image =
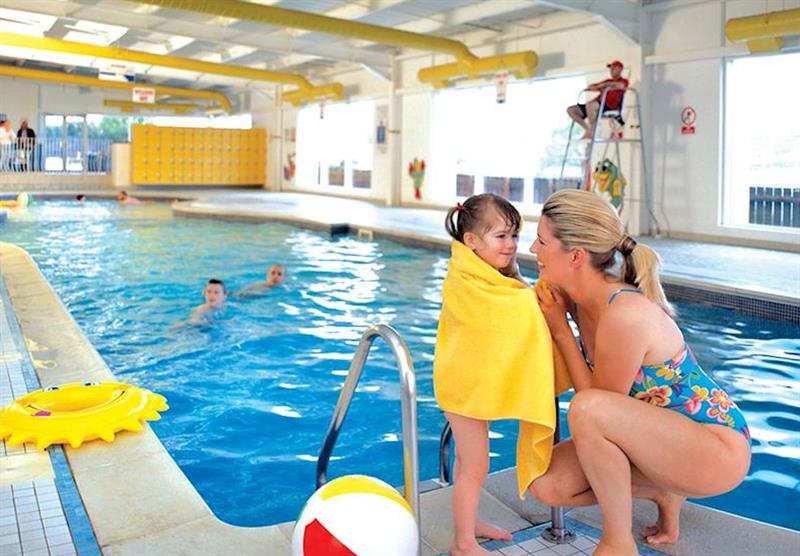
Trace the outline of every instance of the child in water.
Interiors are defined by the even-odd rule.
[[[244,296],[262,294],[285,281],[286,275],[285,267],[280,264],[272,264],[269,268],[266,274],[266,279],[247,286],[236,294],[238,296]]]
[[[214,278],[208,280],[203,292],[206,302],[192,310],[188,323],[198,323],[209,319],[214,313],[219,311],[224,308],[227,298],[227,290],[224,281]]]

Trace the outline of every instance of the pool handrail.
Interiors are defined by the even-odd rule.
[[[349,407],[371,347],[376,338],[381,337],[390,347],[394,355],[400,376],[404,472],[404,496],[410,507],[419,527],[420,517],[418,437],[417,420],[416,385],[413,364],[408,347],[396,330],[385,324],[372,325],[363,333],[350,366],[347,377],[343,385],[317,461],[316,478],[316,485],[319,489],[327,480],[327,468],[336,441]]]

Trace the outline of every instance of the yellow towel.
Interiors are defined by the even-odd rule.
[[[480,258],[461,242],[454,241],[447,274],[443,286],[443,305],[438,331],[434,363],[434,386],[437,403],[445,411],[480,420],[515,419],[520,421],[517,449],[517,468],[519,495],[522,500],[531,482],[546,471],[550,463],[556,414],[554,399],[557,381],[560,393],[569,386],[568,374],[560,353],[555,356],[559,379],[554,378],[554,345],[534,291],[517,280],[504,276]]]

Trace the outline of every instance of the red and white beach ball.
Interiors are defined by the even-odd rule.
[[[311,496],[302,511],[294,529],[292,541],[292,556],[417,556],[419,546],[418,528],[411,509],[403,497],[388,484],[375,478],[363,475],[348,475],[336,479],[324,485]]]

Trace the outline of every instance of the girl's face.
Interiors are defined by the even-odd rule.
[[[496,269],[500,270],[508,267],[516,255],[519,237],[517,230],[513,230],[497,211],[493,210],[490,219],[491,225],[488,231],[480,235],[470,232],[464,233],[464,242],[469,247],[482,259]]]
[[[537,230],[537,238],[530,247],[529,251],[537,256],[540,278],[549,284],[556,285],[562,285],[570,265],[571,252],[564,249],[562,243],[553,235],[551,221],[546,217],[542,217],[539,222]]]

